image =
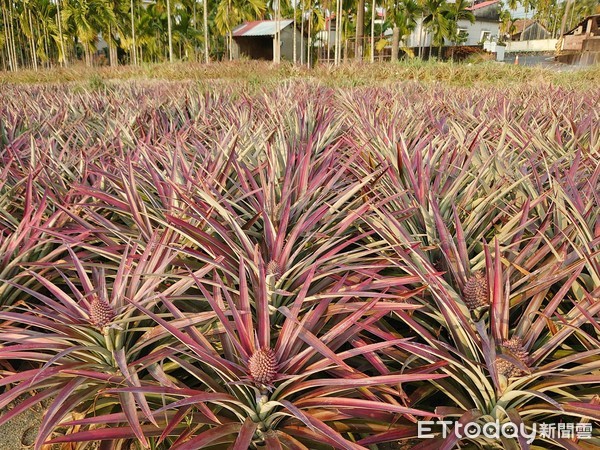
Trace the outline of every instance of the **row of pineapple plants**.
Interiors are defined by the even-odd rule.
[[[94,90],[64,86],[4,87],[0,99],[0,408],[11,406],[0,418],[0,426],[37,403],[47,404],[34,449],[56,448],[157,449],[365,449],[398,442],[406,448],[591,448],[600,445],[600,136],[598,132],[597,88],[585,93],[558,88],[460,89],[414,84],[336,90],[307,82],[283,83],[273,89],[251,89],[232,82],[213,87],[161,82],[108,85]],[[446,434],[436,425],[433,438],[418,438],[419,422],[439,419],[459,423],[511,422],[531,430],[541,423],[593,424],[592,437],[485,438]]]

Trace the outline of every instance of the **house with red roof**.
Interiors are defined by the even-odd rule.
[[[487,41],[497,41],[500,36],[500,10],[503,3],[499,0],[494,0],[478,1],[476,0],[471,7],[466,8],[472,12],[476,21],[472,23],[467,20],[462,19],[457,22],[457,26],[462,38],[458,45],[474,46]],[[417,48],[420,46],[427,47],[431,44],[431,36],[428,32],[427,27],[423,24],[421,19],[418,19],[416,27],[411,34],[406,40],[406,47]],[[447,41],[444,45],[455,45],[456,43]],[[449,0],[448,3],[453,3]]]
[[[476,45],[481,42],[490,41],[497,41],[500,36],[500,16],[501,4],[500,0],[489,0],[476,3],[468,9],[472,12],[476,21],[472,24],[467,20],[459,20],[457,24],[459,30],[462,31],[466,39],[462,45]]]

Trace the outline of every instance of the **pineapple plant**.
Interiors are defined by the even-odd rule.
[[[456,441],[453,435],[416,443],[419,418],[443,417],[453,421],[515,421],[531,428],[538,422],[592,423],[598,431],[600,274],[598,181],[600,177],[595,91],[586,96],[563,87],[497,89],[485,87],[450,89],[441,85],[372,86],[344,91],[294,80],[255,95],[227,82],[201,93],[183,83],[154,83],[148,87],[112,82],[105,92],[77,92],[63,86],[1,87],[0,96],[0,383],[0,409],[27,392],[33,395],[0,417],[0,425],[37,402],[52,402],[37,437],[36,450],[55,444],[82,449],[97,445],[118,450],[134,446],[159,450],[291,448],[361,449],[404,438],[409,448],[526,448],[516,439]],[[539,438],[530,448],[600,448],[597,430],[587,442]]]

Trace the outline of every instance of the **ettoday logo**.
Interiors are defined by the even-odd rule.
[[[469,422],[465,424],[446,420],[440,420],[438,421],[420,421],[418,424],[418,437],[424,439],[437,437],[433,432],[434,427],[441,427],[441,437],[445,438],[452,433],[460,439],[484,437],[490,439],[511,438],[516,439],[521,438],[525,439],[528,444],[532,444],[536,437],[547,438],[571,438],[576,437],[580,439],[591,439],[592,427],[591,423],[565,423],[551,424],[543,423],[526,426],[523,423],[517,424],[510,422],[500,423],[499,421],[489,422],[481,424],[477,422]]]

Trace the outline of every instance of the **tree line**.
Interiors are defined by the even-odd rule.
[[[354,58],[366,58],[374,52],[374,35],[381,36],[386,29],[392,29],[392,54],[395,58],[404,40],[421,20],[434,45],[441,47],[446,42],[460,42],[457,20],[475,20],[469,9],[474,0],[353,0],[0,0],[1,7],[0,38],[1,70],[35,69],[69,65],[82,61],[89,66],[96,64],[135,64],[169,61],[205,61],[226,59],[231,56],[232,30],[244,21],[277,18],[293,18],[297,26],[307,38],[304,45],[310,45],[319,32],[335,23],[337,42],[352,40]],[[556,36],[561,25],[568,28],[585,16],[598,11],[599,0],[508,0],[502,7],[503,29],[508,33],[514,20],[509,11],[520,4],[537,20]],[[97,44],[100,37],[107,43],[107,49],[98,53]]]

